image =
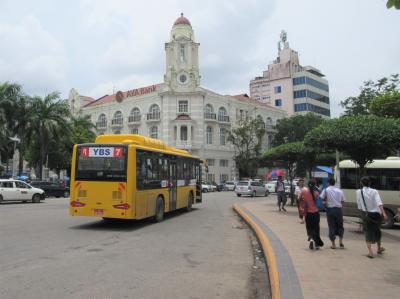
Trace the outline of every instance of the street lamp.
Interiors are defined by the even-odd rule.
[[[12,137],[9,137],[9,138],[14,144],[13,152],[12,163],[12,169],[11,167],[12,171],[11,174],[13,177],[14,173],[14,157],[16,149],[16,144],[20,142],[20,139],[16,136]]]

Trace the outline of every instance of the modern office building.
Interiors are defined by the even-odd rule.
[[[277,59],[268,65],[268,69],[264,71],[262,77],[257,77],[250,81],[250,96],[259,101],[281,109],[287,112],[289,116],[296,114],[303,114],[312,112],[325,118],[330,118],[329,83],[322,72],[316,68],[311,66],[300,66],[298,53],[289,47],[287,40],[286,34],[283,30],[281,34],[281,39],[278,43],[278,55]]]
[[[255,100],[244,94],[235,96],[222,95],[200,86],[200,78],[198,53],[199,43],[195,42],[193,29],[188,19],[182,15],[175,21],[172,28],[169,42],[165,44],[166,60],[166,68],[163,82],[145,87],[132,89],[127,91],[119,91],[111,95],[106,95],[96,100],[90,97],[81,96],[75,89],[70,90],[69,101],[73,114],[89,115],[96,128],[98,134],[122,134],[135,133],[159,139],[168,145],[187,150],[203,159],[208,161],[208,167],[207,180],[219,182],[238,178],[233,158],[234,154],[234,147],[227,142],[228,132],[234,127],[238,125],[238,121],[248,118],[261,118],[264,122],[268,133],[263,137],[263,145],[265,149],[270,145],[274,131],[272,127],[277,120],[287,116],[284,111]]]

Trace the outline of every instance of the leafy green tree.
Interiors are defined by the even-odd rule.
[[[370,115],[364,116],[360,116],[342,117],[337,119],[333,119],[326,122],[308,133],[305,138],[305,145],[313,147],[317,147],[329,150],[338,150],[349,156],[351,160],[357,162],[360,168],[360,174],[365,174],[365,165],[374,159],[387,156],[400,147],[400,119],[384,118]]]
[[[396,9],[400,9],[400,0],[388,0],[386,5],[388,9],[389,9],[393,7]]]
[[[369,108],[371,113],[378,116],[387,117],[391,117],[400,118],[400,91],[393,90],[382,94],[372,99]]]
[[[295,142],[287,143],[273,147],[266,151],[262,157],[262,161],[264,165],[269,165],[272,163],[279,163],[286,171],[291,186],[296,174],[296,166],[298,162],[306,158],[310,155],[313,150],[306,147],[302,141]],[[293,199],[293,191],[291,187],[291,196]]]
[[[385,93],[393,91],[398,90],[400,82],[399,78],[399,74],[394,74],[389,78],[384,77],[380,79],[375,82],[371,80],[364,82],[364,86],[360,88],[360,94],[355,97],[349,97],[341,102],[341,106],[345,109],[345,115],[351,116],[360,115],[364,115],[369,114],[369,106],[372,99]]]
[[[273,144],[274,146],[279,145],[290,142],[303,141],[306,134],[312,129],[320,125],[324,121],[321,117],[311,113],[303,115],[296,115],[289,118],[285,118],[280,120],[275,127],[277,131],[274,137]]]
[[[37,146],[39,151],[38,175],[41,180],[42,176],[42,171],[44,163],[47,161],[47,157],[49,150],[50,141],[53,140],[57,142],[61,140],[63,135],[68,134],[69,130],[68,119],[70,115],[69,107],[66,101],[61,100],[58,92],[54,92],[42,98],[38,96],[32,98],[32,118],[28,129],[27,136],[29,143]],[[37,139],[37,142],[33,142],[33,138]]]
[[[241,122],[237,128],[232,129],[228,136],[228,141],[233,144],[235,152],[234,158],[240,177],[250,177],[252,178],[256,175],[258,167],[262,141],[262,139],[266,132],[264,123],[261,119],[258,118],[252,119]]]

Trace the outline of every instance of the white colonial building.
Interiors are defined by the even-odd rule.
[[[89,97],[82,96],[74,89],[70,90],[69,100],[73,114],[90,115],[92,122],[96,124],[97,134],[112,134],[129,133],[145,135],[162,140],[168,145],[187,150],[203,159],[208,161],[209,169],[206,179],[218,182],[237,178],[237,172],[233,161],[234,149],[232,145],[227,142],[228,133],[240,120],[259,117],[265,122],[267,133],[263,142],[264,149],[269,146],[274,132],[272,126],[276,124],[277,120],[287,116],[284,111],[252,99],[245,94],[234,96],[221,95],[215,92],[200,87],[200,79],[198,53],[199,43],[195,42],[194,35],[190,22],[182,15],[175,22],[171,31],[170,41],[165,44],[166,58],[166,70],[163,83],[125,91],[119,91],[115,94],[104,96],[96,100]]]

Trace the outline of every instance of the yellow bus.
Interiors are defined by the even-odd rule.
[[[163,220],[164,213],[183,208],[189,211],[192,209],[192,204],[201,202],[201,160],[186,151],[167,146],[159,140],[135,134],[131,135],[98,135],[94,144],[83,144],[75,145],[73,151],[71,173],[70,204],[70,215],[100,217],[104,219],[140,219],[152,217],[158,222]]]

